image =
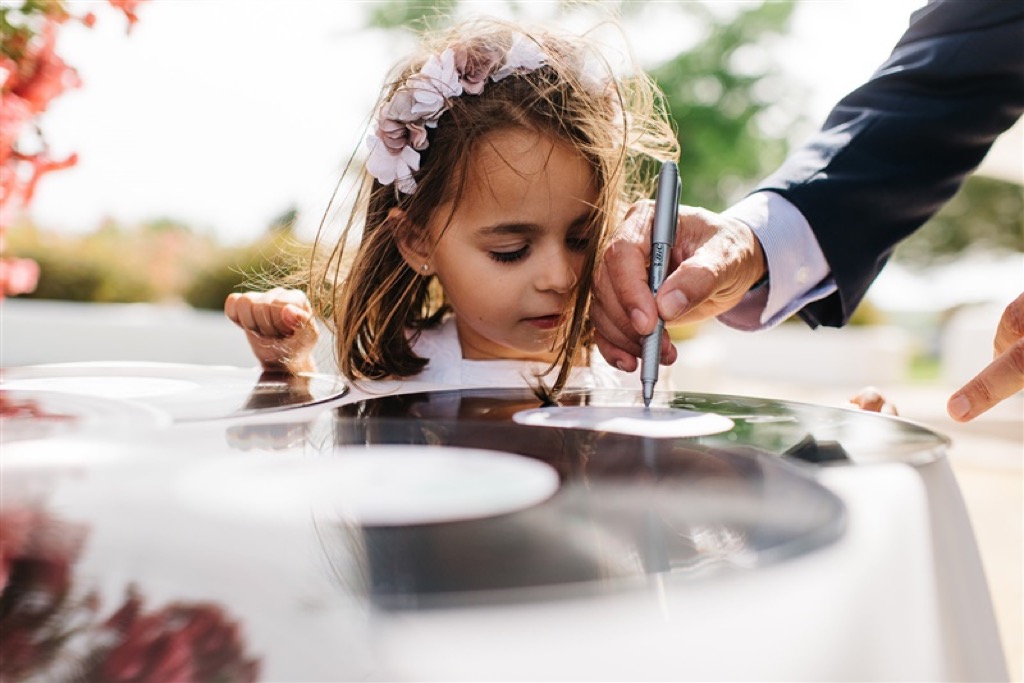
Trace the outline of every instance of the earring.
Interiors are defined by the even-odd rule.
[[[423,263],[421,266],[421,270],[425,273],[428,271],[429,267],[427,263]]]

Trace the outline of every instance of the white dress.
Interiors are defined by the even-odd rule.
[[[547,369],[548,363],[516,360],[472,360],[463,358],[454,317],[449,316],[440,327],[423,331],[413,347],[415,354],[430,361],[422,372],[408,379],[419,381],[463,387],[516,387],[533,385],[536,381],[535,376]],[[611,388],[624,386],[619,377],[630,377],[613,369],[594,351],[590,367],[573,368],[566,386],[588,388]],[[550,382],[554,381],[558,371],[557,367],[544,378]]]

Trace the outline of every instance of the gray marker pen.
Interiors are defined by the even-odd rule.
[[[681,187],[678,168],[675,162],[664,162],[660,169],[655,202],[654,217],[651,235],[651,250],[649,274],[649,283],[652,293],[656,295],[667,274],[670,252],[674,242],[678,216],[678,206]],[[659,318],[654,332],[644,339],[641,362],[641,376],[645,408],[649,407],[653,394],[654,387],[658,379],[660,362],[660,345],[665,323]]]

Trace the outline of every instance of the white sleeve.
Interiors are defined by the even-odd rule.
[[[717,317],[721,322],[738,330],[753,331],[774,327],[809,303],[823,298],[836,291],[836,286],[830,275],[830,270],[807,220],[797,208],[780,195],[769,191],[762,191],[750,195],[725,211],[722,215],[740,220],[751,228],[761,243],[768,264],[768,282],[753,289],[745,295],[738,305]]]

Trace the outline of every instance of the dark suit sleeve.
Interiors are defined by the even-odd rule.
[[[1024,0],[943,0],[932,2],[913,14],[909,28],[886,61],[867,83],[840,100],[820,130],[756,189],[777,191],[803,212],[816,236],[839,291],[804,308],[799,314],[812,326],[845,324],[898,242],[922,225],[948,201],[983,158],[997,136],[1011,126],[1024,110]]]

